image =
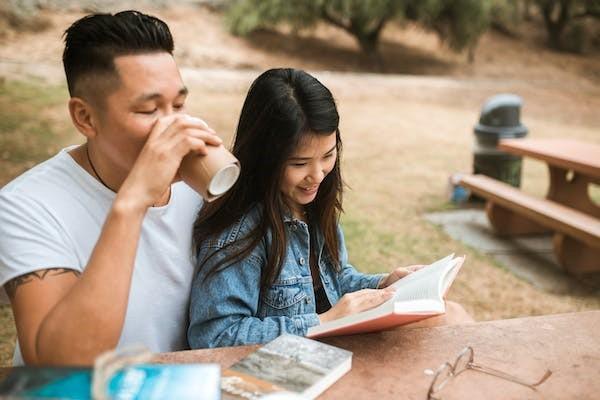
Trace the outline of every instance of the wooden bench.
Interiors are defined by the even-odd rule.
[[[576,275],[600,271],[600,219],[558,203],[547,199],[537,198],[507,184],[484,175],[466,175],[461,178],[460,184],[478,195],[487,199],[486,212],[492,226],[499,235],[523,235],[547,232],[554,232],[553,244],[555,253],[560,264],[569,272]]]

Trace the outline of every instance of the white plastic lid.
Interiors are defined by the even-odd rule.
[[[226,166],[217,172],[213,177],[208,186],[208,191],[211,195],[218,196],[224,193],[230,189],[234,185],[238,178],[240,173],[240,167],[236,164],[231,164]]]

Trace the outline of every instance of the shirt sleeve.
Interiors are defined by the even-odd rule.
[[[341,266],[341,270],[339,273],[340,286],[343,294],[369,288],[375,289],[386,275],[387,274],[367,274],[359,272],[348,261],[348,253],[346,248],[344,234],[339,224],[338,226],[339,254]]]
[[[190,325],[188,331],[188,340],[191,348],[207,348],[265,343],[274,339],[284,333],[305,336],[309,327],[319,325],[317,313],[292,316],[270,316],[258,318],[261,270],[265,260],[254,252],[247,257],[212,274],[208,274],[226,255],[226,251],[220,250],[203,265],[196,275],[193,281],[190,305]],[[204,260],[208,254],[214,252],[214,249],[201,249],[198,256],[199,261]]]
[[[38,270],[58,267],[81,271],[75,252],[61,228],[56,218],[44,207],[42,202],[35,200],[24,194],[12,192],[0,193],[0,303],[6,302],[7,298],[3,285],[18,276]]]

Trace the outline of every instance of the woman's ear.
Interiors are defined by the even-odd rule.
[[[86,138],[91,139],[95,137],[97,132],[96,119],[91,104],[79,97],[72,97],[69,101],[68,105],[71,118],[74,125]]]

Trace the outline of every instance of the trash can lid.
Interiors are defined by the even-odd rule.
[[[479,123],[474,126],[474,132],[476,135],[487,136],[495,138],[519,138],[523,137],[527,135],[528,131],[527,127],[519,123],[517,126],[494,126],[484,125]]]
[[[520,123],[520,109],[523,103],[522,99],[518,96],[513,94],[498,94],[488,99],[484,104],[481,111],[479,122],[475,127],[475,134],[488,135],[496,137],[524,137],[527,133],[527,128]]]
[[[522,103],[521,97],[510,94],[500,94],[489,99],[482,108],[480,116],[480,124],[490,126],[516,126],[520,124],[520,110]]]

